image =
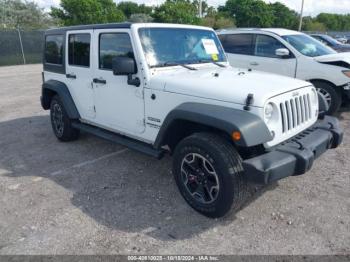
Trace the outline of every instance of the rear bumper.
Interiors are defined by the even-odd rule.
[[[271,151],[259,156],[243,161],[243,167],[247,176],[248,180],[256,183],[267,184],[280,179],[290,176],[301,175],[310,170],[315,159],[316,159],[330,148],[335,148],[341,144],[343,137],[343,132],[339,126],[339,121],[334,117],[327,116],[322,120],[318,120],[313,126],[284,143],[280,144]]]

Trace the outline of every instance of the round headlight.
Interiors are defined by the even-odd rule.
[[[273,103],[268,103],[265,107],[264,112],[265,120],[268,121],[270,120],[273,114],[274,108],[272,104]]]

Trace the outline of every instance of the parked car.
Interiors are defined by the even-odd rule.
[[[185,25],[159,24],[136,24],[122,23],[116,24],[77,26],[48,30],[45,34],[44,69],[41,102],[43,108],[50,111],[51,122],[54,134],[61,141],[71,141],[77,139],[81,130],[112,141],[160,159],[168,150],[173,156],[173,175],[181,194],[191,207],[208,217],[219,217],[240,207],[245,200],[249,181],[266,184],[290,176],[303,174],[310,169],[315,159],[331,148],[335,148],[341,143],[343,134],[336,118],[326,117],[318,120],[319,112],[318,95],[311,83],[286,77],[230,67],[223,49],[215,32],[211,28]]]
[[[324,44],[330,47],[338,52],[350,52],[350,44],[345,44],[340,42],[328,35],[320,34],[311,34],[312,37],[318,40]]]
[[[327,114],[333,114],[338,110],[342,103],[350,98],[350,53],[339,53],[321,43],[308,35],[295,31],[283,29],[234,29],[232,30],[222,30],[218,32],[219,37],[228,56],[229,61],[232,66],[244,68],[249,68],[283,75],[309,81],[314,84],[320,94],[327,103]]]
[[[335,39],[340,42],[340,43],[345,44],[348,42],[348,38],[344,36],[335,36]]]

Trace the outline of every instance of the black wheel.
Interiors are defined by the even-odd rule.
[[[231,210],[237,210],[243,203],[247,190],[247,185],[243,171],[241,158],[233,146],[229,142],[217,135],[208,133],[196,133],[182,140],[177,146],[174,153],[173,170],[174,177],[180,192],[189,205],[197,211],[206,216],[214,218],[221,217]]]
[[[332,85],[325,82],[315,81],[313,83],[315,86],[318,93],[327,103],[327,109],[326,114],[328,115],[332,115],[336,113],[339,109],[342,103],[342,99],[341,95]]]
[[[52,98],[50,108],[50,114],[52,127],[55,135],[60,141],[72,141],[77,139],[79,135],[79,130],[76,129],[72,127],[72,124],[64,108],[63,104],[60,99],[57,95]]]

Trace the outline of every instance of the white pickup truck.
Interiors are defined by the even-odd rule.
[[[266,29],[232,29],[218,31],[218,34],[229,60],[230,64],[235,67],[246,68],[283,75],[304,80],[311,82],[316,88],[323,100],[327,102],[327,113],[330,114],[336,113],[343,102],[348,102],[350,98],[350,53],[338,53],[315,39],[303,33],[295,31],[283,29],[266,28]]]
[[[319,107],[317,91],[310,83],[285,77],[230,67],[223,49],[215,32],[211,28],[184,25],[162,24],[136,24],[122,23],[68,27],[48,30],[45,35],[44,67],[41,103],[43,108],[50,111],[53,132],[60,141],[71,141],[77,139],[80,131],[87,132],[158,158],[168,152],[173,155],[173,173],[180,192],[186,201],[196,210],[209,217],[221,217],[231,210],[237,210],[244,202],[249,181],[266,184],[290,176],[303,174],[310,169],[315,159],[331,148],[335,148],[341,143],[343,134],[335,118],[327,116],[319,120]]]

